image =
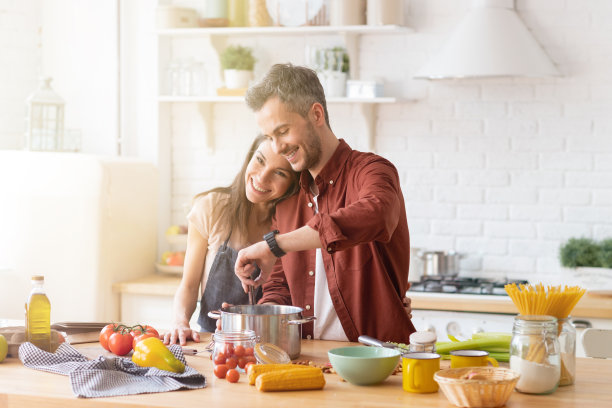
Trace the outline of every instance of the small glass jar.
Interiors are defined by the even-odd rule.
[[[521,375],[516,385],[516,391],[533,394],[549,394],[555,391],[559,383],[560,375],[560,351],[557,318],[550,316],[539,315],[523,316],[519,315],[514,319],[513,332],[510,349],[510,368]]]
[[[435,344],[437,337],[435,333],[428,331],[418,331],[411,334],[409,338],[409,352],[420,352],[435,353]]]
[[[246,365],[248,362],[256,363],[254,352],[256,341],[256,336],[254,330],[244,330],[242,331],[218,331],[213,334],[213,339],[214,345],[212,357],[215,368],[220,365],[225,365],[227,369],[236,369],[243,372]]]
[[[576,373],[575,359],[576,349],[576,330],[569,317],[561,319],[558,319],[559,345],[560,343],[561,369],[559,386],[562,386],[574,384]]]

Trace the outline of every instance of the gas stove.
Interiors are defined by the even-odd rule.
[[[510,283],[525,284],[529,282],[525,280],[497,280],[481,278],[461,277],[422,277],[420,281],[412,284],[410,291],[418,292],[471,294],[482,295],[507,295],[503,286]]]

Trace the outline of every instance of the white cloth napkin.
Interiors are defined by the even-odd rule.
[[[203,388],[207,385],[205,377],[193,368],[187,365],[181,347],[177,345],[169,346],[170,351],[181,361],[185,364],[185,371],[181,373],[175,373],[151,367],[140,367],[127,358],[118,357],[112,358],[101,356],[94,360],[89,360],[68,343],[62,343],[54,353],[45,352],[28,341],[19,346],[19,358],[26,367],[69,376],[72,389],[75,396],[88,398],[171,391],[182,389],[192,389]]]

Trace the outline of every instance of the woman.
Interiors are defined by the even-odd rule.
[[[198,321],[204,331],[215,332],[215,321],[207,316],[208,311],[220,309],[222,302],[237,304],[246,304],[248,300],[239,280],[234,273],[234,266],[238,250],[261,240],[263,235],[270,231],[276,204],[295,193],[298,187],[298,173],[294,172],[285,158],[273,152],[270,143],[262,136],[258,136],[250,148],[240,171],[230,186],[215,188],[195,196],[193,208],[188,215],[188,240],[182,280],[175,295],[173,308],[174,328],[163,336],[165,345],[179,342],[182,346],[190,338],[199,343],[200,337],[198,331],[191,329],[189,323],[201,292],[200,315]]]

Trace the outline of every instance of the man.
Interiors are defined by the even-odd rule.
[[[245,287],[263,282],[264,294],[259,303],[289,304],[303,308],[305,316],[316,315],[314,325],[303,326],[303,334],[308,338],[357,341],[358,335],[368,335],[387,341],[408,343],[408,336],[415,331],[402,300],[408,287],[409,235],[403,198],[396,169],[390,162],[376,155],[352,150],[345,141],[336,137],[330,127],[324,92],[315,72],[309,69],[289,64],[278,64],[273,66],[262,81],[249,89],[246,96],[247,105],[253,109],[261,132],[272,141],[273,150],[286,158],[295,171],[301,171],[300,188],[297,194],[277,205],[275,230],[265,235],[264,240],[242,250],[238,254],[235,271]],[[256,263],[262,271],[257,283],[251,279]]]

